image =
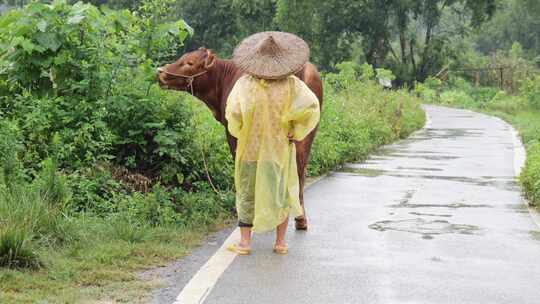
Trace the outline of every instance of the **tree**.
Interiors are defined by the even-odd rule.
[[[237,43],[236,33],[238,32],[237,20],[237,11],[234,9],[233,0],[200,0],[196,1],[188,0],[177,0],[175,6],[176,14],[184,19],[193,27],[195,34],[190,40],[186,41],[186,45],[185,50],[191,50],[203,46],[213,49],[223,56],[229,56]]]
[[[239,40],[249,35],[259,32],[273,30],[277,29],[274,19],[276,12],[277,5],[276,4],[276,0],[232,0],[232,7],[236,13],[236,25],[237,29],[235,37]]]
[[[275,20],[280,29],[298,34],[307,40],[312,47],[314,60],[324,69],[332,69],[335,64],[351,57],[353,43],[360,41],[367,62],[377,67],[389,67],[396,71],[400,82],[418,80],[422,80],[442,67],[450,50],[447,46],[454,36],[465,36],[470,28],[478,26],[488,20],[495,10],[495,0],[354,0],[345,2],[334,0],[319,2],[312,0],[278,0]],[[449,13],[463,18],[454,24],[465,24],[461,28],[451,31],[441,27],[441,22]]]
[[[369,16],[377,16],[380,21],[368,22],[361,31],[366,50],[366,60],[375,66],[385,65],[384,62],[398,70],[398,76],[405,81],[422,80],[442,67],[444,54],[448,51],[446,45],[454,35],[464,36],[467,32],[462,28],[455,32],[449,31],[447,25],[441,28],[441,23],[445,17],[450,15],[466,17],[466,25],[471,27],[478,26],[490,18],[495,10],[495,0],[403,0],[388,0],[370,4]],[[396,35],[399,42],[399,52],[395,51],[390,40]],[[386,58],[390,52],[390,59]]]
[[[493,18],[479,29],[474,38],[477,44],[479,51],[485,54],[493,53],[500,49],[509,49],[514,42],[519,42],[523,47],[526,57],[533,59],[540,56],[540,2],[531,0],[511,0],[513,1],[501,2],[499,6],[498,12]],[[538,61],[540,64],[540,57]]]
[[[276,4],[276,13],[275,20],[277,27],[281,30],[295,33],[307,41],[311,45],[312,60],[321,68],[327,70],[334,69],[336,64],[349,58],[351,53],[351,44],[355,42],[354,33],[350,25],[358,21],[352,13],[359,4],[359,1],[348,1],[346,2],[334,0],[321,2],[313,0],[278,0]]]

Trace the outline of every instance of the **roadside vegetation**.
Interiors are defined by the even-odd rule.
[[[133,303],[143,301],[145,294],[153,285],[138,278],[137,271],[166,263],[187,253],[209,232],[227,224],[234,216],[233,165],[223,130],[203,104],[185,93],[161,90],[155,80],[155,67],[176,57],[184,40],[194,32],[183,20],[171,19],[167,9],[170,1],[146,0],[133,10],[100,9],[88,4],[57,1],[52,4],[33,2],[22,9],[12,10],[0,18],[0,303],[81,303],[99,300]],[[309,171],[312,176],[320,175],[345,162],[364,158],[378,146],[406,136],[424,124],[424,115],[418,98],[406,90],[384,90],[376,83],[377,76],[394,78],[390,71],[350,62],[336,65],[334,73],[324,73],[326,95],[319,133],[314,146]]]
[[[436,78],[429,78],[422,84],[418,84],[415,89],[416,93],[426,102],[465,108],[485,112],[502,118],[515,126],[520,133],[527,151],[527,161],[520,178],[525,193],[531,205],[540,206],[540,73],[535,62],[527,59],[520,44],[516,42],[508,51],[499,51],[496,55],[487,58],[479,55],[471,56],[471,62],[481,63],[485,66],[509,66],[512,74],[504,74],[501,82],[500,71],[496,69],[477,78],[469,73],[458,72],[450,74],[448,80],[444,82]]]

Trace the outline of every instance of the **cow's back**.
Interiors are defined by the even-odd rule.
[[[323,94],[323,89],[322,80],[320,74],[317,69],[316,66],[309,62],[308,62],[301,71],[300,71],[295,75],[305,82],[308,87],[313,91],[319,100],[320,105],[322,106]]]

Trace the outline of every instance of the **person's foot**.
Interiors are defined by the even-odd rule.
[[[283,254],[283,255],[288,253],[288,246],[286,243],[282,242],[276,242],[275,246],[274,244],[273,252],[277,254]]]
[[[237,244],[232,244],[227,247],[228,250],[233,252],[239,255],[249,255],[251,252],[251,247],[244,245],[241,243]]]

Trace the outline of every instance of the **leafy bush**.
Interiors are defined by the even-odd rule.
[[[433,77],[429,77],[422,83],[415,82],[414,91],[417,96],[421,97],[422,101],[428,103],[436,103],[440,102],[440,91],[442,84],[441,80]]]
[[[536,75],[534,78],[524,81],[522,86],[521,89],[522,94],[526,97],[530,106],[538,110],[540,110],[540,75]]]
[[[491,87],[479,87],[475,88],[471,88],[468,92],[475,101],[482,107],[491,102],[492,102],[496,95],[500,93],[501,91],[500,89]]]
[[[510,95],[503,91],[499,91],[487,104],[486,108],[490,110],[503,112],[510,114],[514,114],[523,109],[526,104],[523,98],[518,96],[514,96]]]
[[[459,90],[450,90],[442,93],[441,94],[440,99],[442,104],[455,105],[460,105],[465,107],[469,107],[475,105],[476,102],[470,95],[463,91]]]
[[[338,74],[325,74],[325,97],[319,130],[315,140],[308,169],[310,175],[318,175],[326,172],[345,162],[365,158],[369,152],[381,145],[406,136],[423,125],[425,121],[424,113],[420,108],[420,101],[404,90],[394,91],[385,90],[375,82],[375,74],[370,65],[359,67],[351,63],[338,65]],[[362,70],[364,74],[358,75],[357,70]]]
[[[524,187],[527,198],[530,200],[531,204],[540,204],[540,142],[536,141],[529,146],[527,150],[527,158],[525,166],[520,178],[521,181]]]

